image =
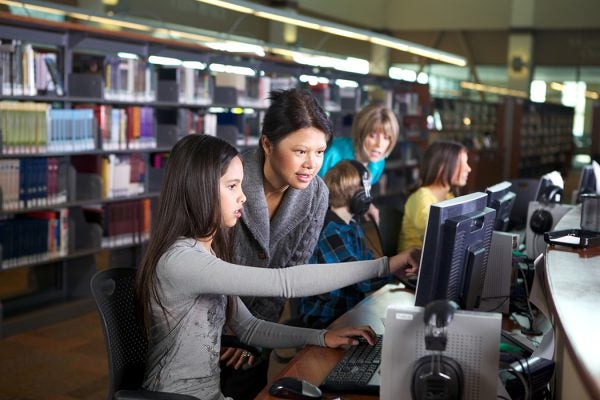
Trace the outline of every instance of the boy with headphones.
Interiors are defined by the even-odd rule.
[[[370,185],[371,179],[370,174],[365,166],[354,160],[344,160],[339,162],[326,173],[324,180],[329,190],[329,208],[327,212],[319,239],[309,263],[332,263],[373,259],[374,255],[367,247],[364,233],[358,221],[359,217],[365,214],[371,204]],[[315,328],[324,328],[363,299],[367,293],[377,289],[392,281],[392,276],[369,280],[321,295],[302,298],[300,301],[299,316],[305,326]],[[406,270],[407,275],[416,274],[416,270]],[[414,252],[418,250],[406,250]]]

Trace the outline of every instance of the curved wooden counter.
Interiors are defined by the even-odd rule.
[[[600,246],[585,249],[574,249],[562,246],[548,246],[545,255],[546,272],[545,279],[549,304],[552,310],[557,338],[557,358],[558,398],[573,398],[574,391],[585,389],[585,395],[593,399],[600,399]],[[579,228],[581,207],[578,206],[568,212],[559,222],[553,230]]]

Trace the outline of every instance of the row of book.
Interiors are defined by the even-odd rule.
[[[0,241],[2,252],[2,269],[15,267],[66,255],[69,249],[69,224],[68,220],[69,212],[68,208],[61,208],[56,210],[38,211],[22,214],[15,218],[0,221]]]
[[[102,65],[103,69],[104,83],[104,98],[109,100],[132,101],[152,101],[156,99],[156,74],[154,65],[141,58],[120,57],[115,55],[108,55],[97,65]]]
[[[57,53],[40,50],[36,50],[30,43],[24,43],[19,40],[10,40],[2,39],[0,42],[0,91],[2,95],[26,96],[34,96],[40,94],[45,94],[52,92],[58,95],[63,95],[62,80],[57,67]]]
[[[2,101],[0,105],[0,143],[3,154],[33,154],[49,152],[72,152],[97,149],[111,150],[155,148],[157,144],[154,111],[152,107],[132,106],[120,109],[107,105],[96,105],[80,104],[74,109],[56,109],[45,103]]]
[[[151,199],[143,199],[141,200],[121,201],[102,205],[101,207],[87,208],[83,210],[87,222],[99,224],[102,228],[102,247],[105,248],[140,243],[148,240],[150,234],[151,218]]]
[[[67,181],[69,162],[66,157],[50,157],[46,158],[0,159],[0,185],[2,197],[2,209],[6,211],[59,204],[67,201],[68,182]]]
[[[146,166],[145,161],[140,154],[135,153],[130,155],[117,155],[111,154],[101,159],[102,198],[112,198],[136,195],[144,193],[145,173]]]
[[[42,153],[50,151],[63,152],[95,149],[97,125],[92,110],[84,109],[53,109],[50,104],[45,103],[2,101],[0,105],[0,117],[1,145],[3,154],[23,154]]]
[[[80,105],[77,107],[89,107],[92,109],[99,127],[100,144],[100,148],[104,150],[115,150],[132,149],[155,148],[157,144],[155,125],[155,112],[154,108],[145,106],[131,106],[124,108],[115,108],[110,105]]]

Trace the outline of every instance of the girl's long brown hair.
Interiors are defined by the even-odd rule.
[[[176,143],[169,156],[160,193],[158,209],[152,223],[152,230],[149,243],[136,274],[136,293],[138,309],[142,316],[147,330],[151,322],[151,305],[153,301],[159,306],[166,318],[168,312],[160,300],[157,285],[157,265],[160,258],[173,244],[178,239],[182,237],[195,239],[213,237],[212,247],[217,257],[227,261],[232,261],[232,252],[233,229],[221,229],[221,218],[219,186],[221,176],[225,173],[232,159],[240,154],[237,149],[221,139],[205,135],[187,135]]]

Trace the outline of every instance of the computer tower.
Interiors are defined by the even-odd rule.
[[[533,260],[538,256],[544,252],[546,244],[544,240],[544,233],[552,231],[558,222],[568,211],[574,207],[573,205],[554,203],[548,203],[546,204],[536,201],[529,202],[525,241],[526,253],[527,257]]]
[[[479,311],[493,311],[505,314],[509,312],[512,269],[512,252],[518,247],[519,237],[518,233],[514,233],[497,231],[493,231],[491,241],[491,245],[481,298],[480,304],[478,308]]]

